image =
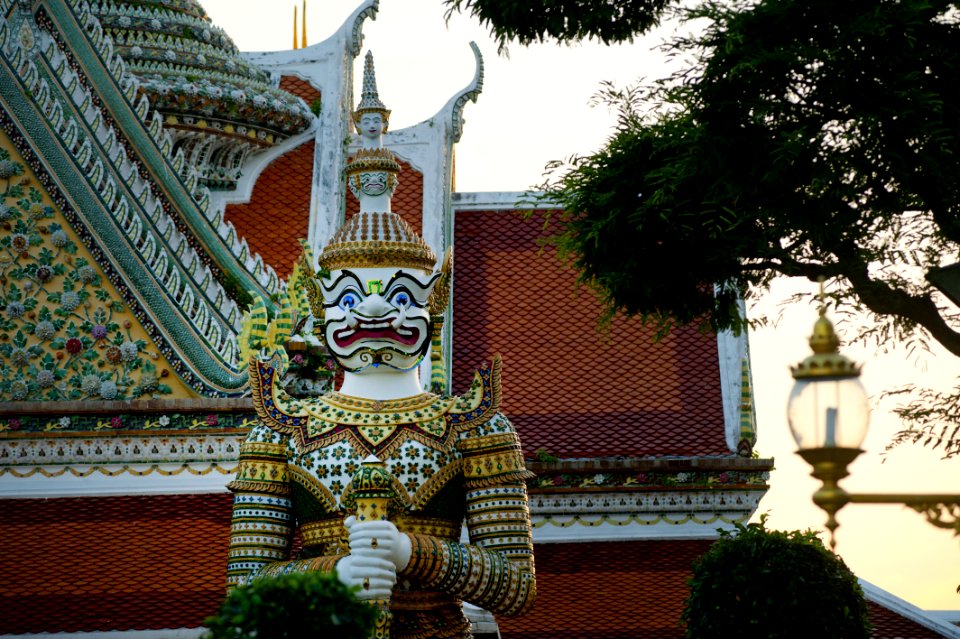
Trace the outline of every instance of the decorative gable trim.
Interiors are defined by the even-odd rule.
[[[196,176],[172,173],[187,166],[180,152],[170,160],[171,138],[163,132],[161,119],[141,95],[135,112],[129,101],[138,94],[137,79],[128,73],[85,2],[71,1],[72,8],[56,0],[39,8],[36,24],[32,15],[13,9],[8,1],[0,23],[4,84],[1,93],[5,128],[14,135],[21,130],[30,138],[14,140],[19,150],[29,161],[74,228],[94,251],[94,256],[160,348],[186,383],[201,393],[216,396],[240,393],[246,381],[236,340],[242,311],[218,280],[223,264],[238,274],[237,258],[248,271],[237,286],[249,285],[263,293],[278,291],[280,284],[275,272],[251,252],[229,223],[213,227],[204,221],[205,232],[195,236],[196,227],[173,214],[174,209],[188,215],[209,211],[209,193],[196,187]],[[163,163],[166,181],[149,178],[150,168],[142,162],[150,157]],[[181,197],[184,189],[199,196],[196,201]],[[110,91],[114,83],[125,92],[121,96]],[[91,82],[102,92],[95,94]]]
[[[105,71],[103,82],[97,82],[98,95],[93,98],[97,103],[101,99],[108,103],[109,111],[103,112],[116,117],[117,123],[127,135],[138,139],[130,141],[140,159],[150,164],[140,166],[140,171],[153,173],[157,184],[163,184],[165,190],[154,195],[162,201],[163,210],[172,217],[183,216],[183,230],[191,241],[196,236],[196,249],[213,257],[212,269],[217,272],[221,269],[242,281],[250,278],[249,287],[262,290],[265,298],[278,291],[281,284],[278,277],[255,256],[245,255],[244,248],[229,224],[223,222],[209,206],[210,192],[200,184],[193,164],[187,162],[181,148],[174,153],[174,139],[164,127],[163,116],[151,106],[136,77],[127,71],[125,63],[114,51],[112,40],[106,34],[85,0],[62,0],[49,3],[51,14],[57,16],[57,26],[63,30],[63,36],[69,43],[63,43],[60,48],[65,52],[84,44],[77,38],[83,38],[93,51],[92,59],[99,59],[104,66],[88,65],[82,70],[92,78]],[[71,32],[71,16],[82,29]],[[128,114],[137,120],[121,124]],[[117,94],[111,91],[111,85],[120,90]]]

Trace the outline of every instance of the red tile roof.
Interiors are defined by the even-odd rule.
[[[398,176],[399,184],[391,200],[391,209],[399,214],[418,234],[422,235],[423,223],[423,175],[408,163],[397,157],[401,170]],[[355,196],[347,189],[346,214],[351,215],[359,211],[359,203]]]
[[[200,626],[205,618],[214,613],[225,595],[225,567],[231,512],[232,495],[226,493],[201,495],[4,500],[0,544],[0,634],[158,629]]]
[[[710,540],[646,540],[648,541],[536,544],[535,549],[538,595],[533,610],[522,617],[497,619],[503,639],[681,639],[685,636],[680,617],[689,591],[687,582],[691,575],[692,562],[710,547]],[[939,639],[943,636],[871,601],[868,605],[873,629],[871,639]]]
[[[515,619],[497,618],[503,639],[680,639],[685,636],[679,620],[688,591],[687,583],[693,560],[706,551],[711,544],[709,540],[660,541],[660,540],[628,542],[537,544],[535,548],[537,583],[537,598],[532,612]]]
[[[225,218],[234,224],[239,236],[246,238],[251,251],[260,254],[266,263],[274,267],[281,279],[288,277],[301,251],[298,240],[307,237],[312,186],[315,143],[311,140],[277,158],[262,172],[255,185],[249,202],[244,204],[231,204],[226,207]]]
[[[307,237],[314,162],[314,141],[309,141],[276,159],[262,172],[255,185],[249,202],[244,204],[231,204],[226,207],[225,218],[234,224],[240,237],[245,237],[252,252],[260,254],[266,263],[274,267],[281,279],[288,277],[301,250],[297,240]],[[422,233],[423,176],[409,164],[400,160],[401,169],[399,186],[392,200],[392,210],[399,212],[417,233]],[[359,210],[359,203],[348,190],[346,208],[347,215],[351,215]]]
[[[91,632],[199,627],[223,600],[232,496],[226,493],[198,495],[3,500],[0,543],[0,634]],[[534,610],[520,619],[498,619],[503,639],[680,639],[683,635],[680,620],[693,560],[708,549],[710,540],[646,540],[642,541],[536,544],[538,597]],[[934,639],[941,636],[880,606],[870,604],[874,639]]]
[[[542,218],[538,215],[526,220],[512,211],[457,211],[455,218],[454,365],[454,392],[465,390],[476,367],[498,352],[503,356],[503,411],[518,428],[527,455],[540,448],[560,457],[679,455],[730,455],[725,441],[716,336],[701,334],[694,329],[679,329],[660,344],[653,343],[651,331],[635,320],[615,319],[606,334],[596,328],[601,307],[590,290],[576,290],[574,271],[560,264],[552,250],[541,251]]]
[[[873,602],[868,602],[870,617],[873,627],[871,635],[874,639],[942,639],[943,635],[927,628]]]
[[[281,76],[279,88],[283,90],[302,98],[309,107],[316,99],[321,97],[321,92],[308,81],[296,76],[289,75]]]

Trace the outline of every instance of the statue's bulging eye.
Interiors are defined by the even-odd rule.
[[[340,308],[344,310],[348,310],[352,309],[357,305],[358,301],[357,296],[352,293],[345,293],[340,299],[339,304]]]
[[[393,296],[392,301],[391,299],[393,305],[398,308],[405,308],[410,306],[410,295],[404,292],[399,292]]]

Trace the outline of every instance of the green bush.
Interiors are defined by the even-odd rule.
[[[378,612],[370,605],[356,599],[351,589],[344,585],[332,574],[307,572],[262,579],[232,591],[220,607],[218,614],[206,620],[205,625],[209,630],[204,634],[204,639],[297,639],[331,637],[339,639],[367,639],[372,633]]]
[[[817,637],[823,639],[868,639],[870,635],[868,609],[856,577],[838,556],[826,549],[813,531],[767,531],[763,516],[758,524],[736,525],[736,533],[721,531],[721,537],[694,565],[689,594],[683,614],[687,638],[692,639],[779,639]]]

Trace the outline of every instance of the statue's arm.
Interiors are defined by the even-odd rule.
[[[227,571],[227,586],[228,591],[255,578],[294,571],[317,570],[331,571],[340,556],[320,557],[303,560],[289,560],[290,548],[295,524],[290,493],[290,482],[287,467],[287,438],[259,424],[253,430],[241,448],[239,466],[236,479],[228,485],[234,497]]]
[[[469,433],[460,442],[466,488],[467,520],[470,543],[466,544],[427,535],[411,534],[411,557],[401,575],[427,587],[442,590],[498,614],[509,616],[523,614],[532,606],[536,592],[532,537],[525,480],[529,474],[525,469],[517,436],[505,418],[497,414],[490,423],[497,432],[485,434]]]

